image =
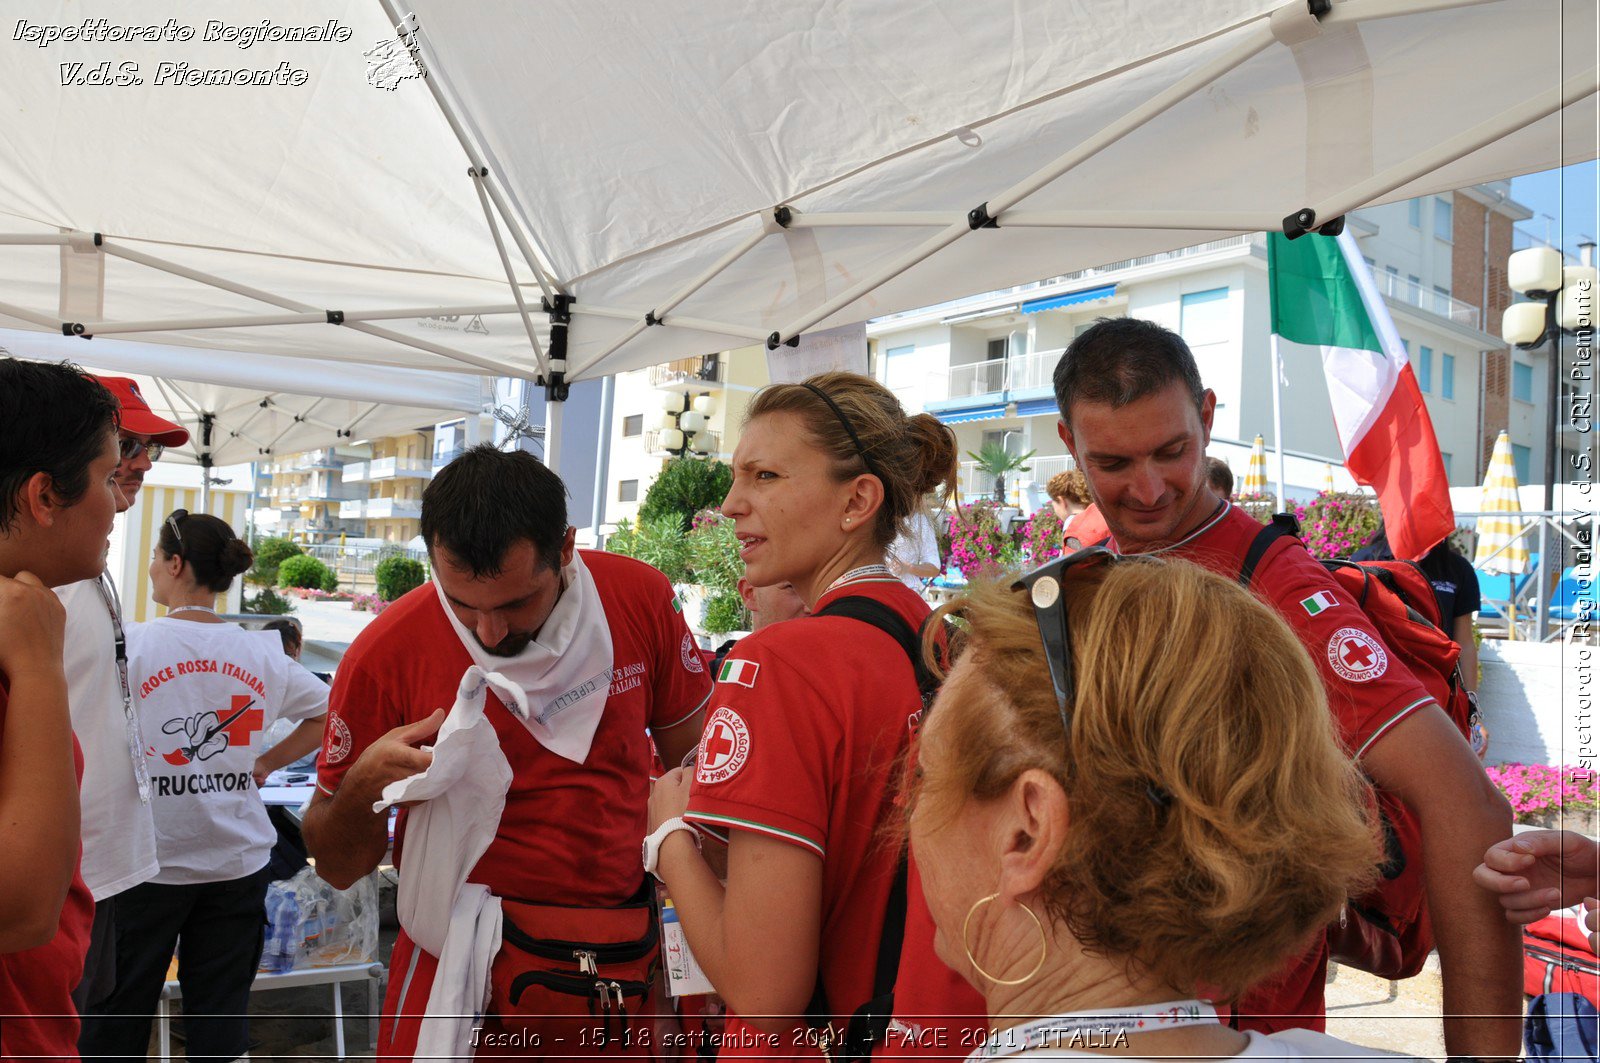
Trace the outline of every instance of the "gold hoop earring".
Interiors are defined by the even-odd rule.
[[[994,976],[984,970],[975,958],[967,941],[971,920],[978,909],[996,900],[999,893],[993,893],[974,902],[963,923],[962,942],[966,957],[974,970],[985,978],[997,985],[1012,986],[1024,984],[1036,976],[1042,968],[1048,953],[1048,938],[1039,916],[1027,904],[1019,904],[1020,908],[1032,918],[1041,937],[1041,951],[1035,966],[1026,976],[1014,979],[1002,979]]]

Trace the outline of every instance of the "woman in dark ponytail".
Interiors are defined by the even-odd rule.
[[[193,1057],[235,1058],[247,1052],[247,1000],[262,954],[268,860],[276,834],[257,789],[267,774],[320,746],[329,687],[284,653],[276,631],[248,631],[217,615],[217,598],[253,563],[252,551],[223,520],[179,509],[163,520],[149,569],[154,600],[168,609],[165,617],[128,628],[128,680],[148,745],[145,752],[160,868],[154,879],[118,894],[114,911],[116,986],[84,1016],[79,1048],[84,1055],[142,1058],[170,959],[181,935],[178,976],[184,998],[189,1052]],[[298,720],[298,725],[271,749],[261,749],[264,733],[278,719]]]

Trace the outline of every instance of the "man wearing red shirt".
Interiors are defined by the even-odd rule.
[[[622,555],[575,550],[560,478],[531,455],[480,445],[442,469],[423,495],[422,532],[433,563],[433,580],[390,605],[353,643],[336,672],[315,797],[304,819],[304,836],[321,876],[343,889],[376,867],[387,848],[386,815],[371,811],[385,785],[427,769],[432,755],[415,747],[435,735],[469,665],[497,671],[524,688],[533,720],[523,721],[491,694],[486,711],[513,775],[494,837],[467,877],[501,898],[590,909],[619,907],[639,893],[652,744],[665,764],[676,765],[696,746],[711,680],[664,575]],[[393,954],[380,1041],[380,1054],[411,1055],[438,959],[419,948],[403,930]],[[395,831],[395,864],[403,869],[406,817],[403,811]],[[493,1020],[485,1025],[481,1056],[496,1042]]]
[[[78,1019],[70,995],[81,974],[94,904],[79,873],[79,785],[83,761],[71,728],[63,657],[64,609],[48,588],[93,578],[104,568],[107,541],[120,498],[111,479],[118,463],[116,402],[108,391],[73,367],[0,358],[0,533],[0,845],[6,856],[0,863],[0,1058],[77,1059]]]
[[[1493,898],[1473,887],[1470,874],[1488,847],[1509,834],[1510,812],[1454,724],[1389,652],[1363,613],[1301,545],[1284,540],[1268,553],[1255,572],[1250,586],[1294,628],[1323,677],[1336,728],[1382,796],[1406,806],[1420,831],[1423,852],[1407,853],[1409,860],[1422,860],[1426,899],[1443,971],[1445,1042],[1451,1055],[1515,1058],[1520,1050],[1520,948],[1515,930],[1502,919]],[[1058,363],[1053,380],[1061,416],[1058,431],[1086,477],[1112,536],[1111,547],[1124,553],[1172,552],[1218,572],[1236,577],[1259,524],[1208,489],[1205,455],[1217,398],[1202,385],[1193,356],[1181,337],[1150,322],[1127,318],[1102,321],[1076,338]],[[1276,982],[1252,992],[1238,1005],[1247,1026],[1265,1031],[1296,1025],[1322,1030],[1326,941],[1322,940]]]

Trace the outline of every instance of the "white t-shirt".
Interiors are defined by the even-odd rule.
[[[1325,1034],[1301,1029],[1291,1029],[1268,1035],[1248,1030],[1249,1043],[1239,1054],[1228,1058],[1256,1063],[1277,1063],[1281,1061],[1358,1059],[1374,1058],[1423,1062],[1415,1058],[1353,1044]],[[1118,1063],[1158,1063],[1171,1057],[1133,1057],[1062,1048],[1023,1053],[1013,1058],[1024,1059],[1078,1059],[1106,1061],[1115,1059]]]
[[[64,662],[72,724],[83,753],[84,769],[80,793],[82,854],[81,875],[96,902],[151,879],[158,871],[156,836],[150,801],[141,799],[135,777],[134,755],[144,756],[136,718],[130,723],[124,706],[115,657],[114,629],[111,617],[94,579],[56,588],[66,611]]]
[[[130,676],[146,742],[160,869],[153,881],[165,884],[190,884],[231,880],[251,874],[267,864],[276,835],[250,774],[256,758],[264,749],[263,733],[278,718],[300,721],[326,715],[329,687],[283,652],[279,635],[273,631],[248,631],[230,623],[216,624],[164,618],[128,627]]]
[[[891,571],[912,589],[920,593],[925,585],[925,580],[909,571],[910,566],[927,564],[937,567],[940,563],[937,534],[933,522],[925,513],[915,512],[907,519],[907,529],[892,542],[887,552],[886,562]]]

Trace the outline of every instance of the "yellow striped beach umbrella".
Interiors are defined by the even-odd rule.
[[[1239,490],[1240,494],[1246,495],[1257,494],[1265,494],[1267,490],[1266,458],[1263,437],[1258,434],[1255,438],[1249,458],[1246,472]]]
[[[1507,432],[1502,431],[1496,439],[1481,493],[1476,529],[1478,540],[1473,564],[1484,572],[1519,574],[1529,566],[1529,553],[1523,532],[1524,524],[1520,517],[1521,507],[1511,444]]]

